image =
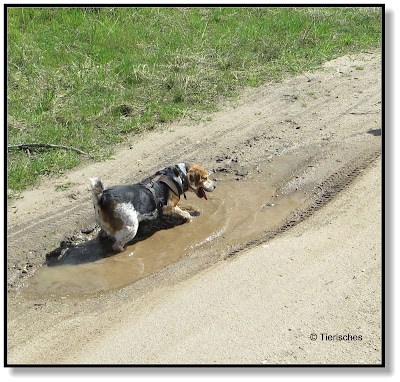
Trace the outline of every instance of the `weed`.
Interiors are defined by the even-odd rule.
[[[313,92],[307,92],[306,94],[314,99],[314,100],[318,98],[316,94]]]
[[[68,189],[71,185],[71,182],[67,181],[69,182],[63,183],[65,184],[58,185],[55,187],[56,191],[64,191]]]

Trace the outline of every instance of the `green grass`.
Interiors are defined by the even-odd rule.
[[[243,8],[206,7],[201,8],[20,8],[7,8],[8,145],[31,142],[46,143],[76,147],[100,159],[110,157],[114,143],[123,142],[129,135],[152,129],[185,116],[199,119],[216,110],[221,99],[237,95],[240,88],[247,86],[257,86],[271,80],[278,81],[284,76],[319,67],[323,62],[344,54],[379,47],[381,43],[381,8]],[[77,165],[84,158],[73,152],[54,149],[39,149],[29,151],[8,151],[8,188],[12,193],[35,183],[45,174],[56,174]]]

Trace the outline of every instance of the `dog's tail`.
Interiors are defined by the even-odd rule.
[[[102,195],[105,188],[104,187],[102,180],[99,178],[90,178],[92,189],[93,199],[98,202],[100,199]]]

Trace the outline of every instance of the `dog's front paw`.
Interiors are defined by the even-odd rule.
[[[195,211],[191,211],[190,214],[192,217],[196,217],[200,215],[200,211],[198,210],[193,210]]]
[[[182,211],[181,215],[183,219],[187,222],[191,222],[192,221],[192,217],[190,213],[186,211]]]

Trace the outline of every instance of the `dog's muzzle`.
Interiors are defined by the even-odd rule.
[[[203,187],[199,187],[196,192],[197,196],[200,198],[205,198],[207,201],[208,199],[206,194],[206,190],[208,192],[212,192],[216,187],[216,186],[212,181],[208,181],[203,184]]]

